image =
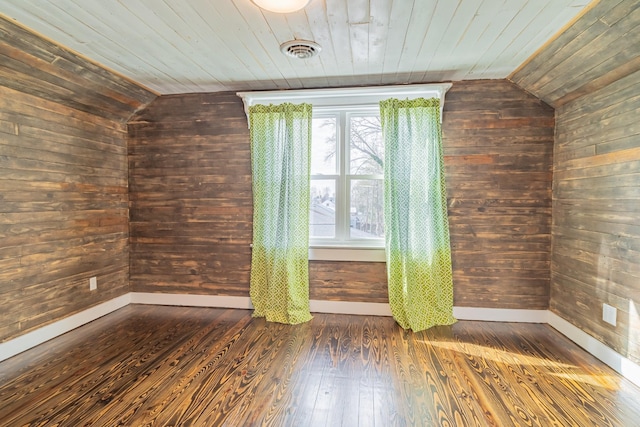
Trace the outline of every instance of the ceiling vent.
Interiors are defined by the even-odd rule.
[[[303,40],[291,40],[280,45],[280,50],[286,55],[294,58],[301,59],[307,59],[316,56],[321,50],[321,46],[315,42]]]

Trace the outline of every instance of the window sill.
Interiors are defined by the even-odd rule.
[[[347,247],[325,246],[311,246],[309,249],[309,260],[338,261],[349,261],[372,262],[385,262],[386,260],[384,247]]]

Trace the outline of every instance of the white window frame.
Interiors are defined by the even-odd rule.
[[[377,105],[353,108],[349,107],[340,108],[332,107],[316,107],[313,114],[314,118],[336,118],[336,165],[338,170],[336,174],[323,174],[311,175],[311,179],[321,180],[325,179],[334,180],[336,184],[336,214],[335,237],[329,238],[310,238],[310,247],[314,256],[328,256],[329,249],[336,250],[344,256],[344,249],[355,250],[368,250],[361,255],[371,255],[371,250],[384,249],[384,238],[375,239],[355,238],[350,237],[351,232],[349,219],[351,191],[351,181],[359,179],[383,180],[383,174],[367,175],[350,174],[349,143],[350,121],[351,117],[366,116],[379,116],[379,109]],[[355,256],[352,252],[349,256]]]
[[[436,84],[425,84],[325,89],[284,90],[274,91],[242,92],[236,94],[243,99],[245,112],[248,118],[249,107],[256,104],[275,105],[288,102],[293,103],[309,103],[313,105],[314,117],[334,113],[352,112],[356,114],[363,112],[379,111],[379,102],[385,99],[394,98],[403,99],[430,98],[440,98],[441,120],[445,94],[452,85],[451,83],[438,83]],[[384,247],[380,245],[379,240],[368,241],[362,240],[351,240],[340,242],[334,240],[322,242],[320,238],[310,241],[309,258],[313,260],[358,261],[367,261],[380,262],[385,261]],[[344,133],[346,129],[346,122],[338,123],[338,131]],[[336,185],[336,198],[347,190],[345,186],[340,192]],[[336,216],[336,237],[339,236],[338,216]],[[342,153],[339,154],[339,161],[344,162]],[[342,194],[343,201],[349,202],[348,198]],[[345,164],[341,170],[347,172]],[[345,175],[345,183],[349,181]],[[344,144],[349,143],[343,138]]]

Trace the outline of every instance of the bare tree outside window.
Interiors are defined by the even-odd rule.
[[[350,173],[354,179],[351,180],[350,199],[351,215],[355,217],[355,224],[351,224],[351,237],[358,238],[380,238],[384,236],[383,210],[383,180],[371,177],[383,175],[384,144],[382,138],[380,120],[378,116],[353,116],[350,118],[349,153]]]
[[[375,116],[367,116],[363,117],[351,117],[350,124],[350,173],[354,175],[362,175],[383,174],[384,144],[382,140],[381,126],[379,117]]]

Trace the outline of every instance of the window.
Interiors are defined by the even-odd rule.
[[[310,246],[357,247],[384,247],[383,196],[383,163],[384,151],[378,110],[371,108],[355,108],[334,112],[329,108],[319,107],[314,113],[312,133],[313,137],[310,185]]]
[[[443,108],[445,92],[451,87],[450,83],[434,84],[327,89],[293,90],[237,93],[243,100],[246,113],[253,104],[308,103],[313,104],[312,143],[312,160],[310,182],[310,259],[372,261],[384,261],[383,188],[384,183],[382,161],[384,155],[379,118],[379,104],[381,100],[395,97],[400,99],[424,97],[438,97]]]

